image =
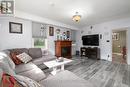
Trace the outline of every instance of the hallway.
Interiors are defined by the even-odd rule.
[[[126,59],[126,55],[123,59],[123,55],[118,53],[113,53],[113,56],[112,61],[114,62],[118,62],[122,64],[127,64]]]
[[[127,61],[126,63],[127,59],[127,38],[126,40],[127,37],[126,32],[128,31],[124,30],[115,30],[117,31],[113,31],[112,40],[112,60],[113,62],[117,62],[123,64],[127,64]]]

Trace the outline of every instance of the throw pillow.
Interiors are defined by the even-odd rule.
[[[10,52],[10,54],[11,58],[16,65],[18,65],[22,63],[22,61],[17,58],[17,55],[21,54],[18,52]]]
[[[17,54],[17,58],[21,60],[23,63],[27,63],[33,59],[28,55],[29,54],[23,53],[18,55]]]
[[[14,77],[5,73],[4,72],[2,76],[2,80],[0,86],[1,87],[21,87],[21,85],[16,81]]]

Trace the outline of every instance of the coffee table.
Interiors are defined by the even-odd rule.
[[[62,62],[58,62],[55,60],[50,61],[46,62],[42,62],[49,68],[53,68],[53,71],[51,73],[52,75],[56,75],[57,72],[65,70],[64,69],[64,65],[73,61],[73,60],[65,58],[64,57],[64,61]],[[58,66],[62,67],[59,69],[57,69]]]

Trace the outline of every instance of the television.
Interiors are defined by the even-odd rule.
[[[88,35],[82,36],[82,42],[84,46],[99,46],[99,35],[97,34],[93,35]]]

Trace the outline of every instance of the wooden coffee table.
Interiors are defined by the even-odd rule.
[[[64,69],[64,65],[73,61],[73,60],[65,58],[64,57],[64,61],[62,62],[58,62],[55,60],[50,61],[46,62],[43,63],[49,68],[53,68],[53,71],[50,73],[53,75],[55,75],[57,72],[65,70]],[[58,66],[62,67],[59,69],[57,69]]]

